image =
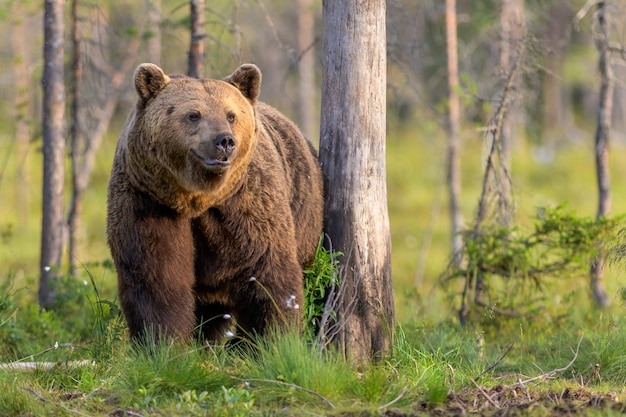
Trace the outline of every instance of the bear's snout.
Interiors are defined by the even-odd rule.
[[[201,141],[190,149],[191,153],[196,157],[202,160],[203,164],[212,172],[220,174],[229,168],[232,160],[236,157],[237,152],[236,145],[236,141],[233,135],[229,132],[225,132],[218,134],[211,139],[206,139]]]
[[[235,140],[230,133],[221,133],[223,134],[218,134],[214,140],[214,142],[218,155],[221,154],[223,156],[222,160],[227,160],[232,157],[234,157],[235,147],[236,147]]]

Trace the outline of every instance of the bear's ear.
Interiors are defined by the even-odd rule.
[[[140,64],[135,71],[134,78],[136,91],[141,98],[145,101],[155,97],[170,81],[170,78],[165,74],[161,68],[154,64],[148,63]]]
[[[231,84],[241,91],[242,94],[253,104],[254,104],[259,94],[260,90],[262,76],[258,66],[251,64],[243,64],[230,75],[223,80]]]

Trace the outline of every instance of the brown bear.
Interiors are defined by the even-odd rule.
[[[303,268],[312,261],[322,231],[323,203],[321,171],[314,149],[293,123],[275,109],[257,100],[261,83],[261,73],[255,65],[243,65],[223,80],[168,76],[155,64],[142,64],[135,70],[134,79],[138,101],[127,120],[117,146],[108,188],[107,239],[117,271],[119,300],[133,339],[192,336],[195,329],[207,340],[220,340],[229,329],[232,316],[242,334],[263,334],[271,324],[298,323],[302,314],[298,308],[303,305]]]

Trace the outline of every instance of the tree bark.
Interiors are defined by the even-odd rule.
[[[320,157],[323,171],[325,192],[325,229],[331,241],[332,248],[342,252],[342,298],[338,309],[339,331],[337,340],[345,355],[358,362],[367,362],[391,351],[394,320],[394,310],[391,278],[390,235],[387,201],[385,156],[386,68],[385,0],[323,0],[324,34],[322,72],[322,108],[320,144]]]
[[[204,47],[204,40],[205,36],[204,23],[205,0],[190,0],[191,38],[189,54],[188,71],[188,76],[196,78],[203,78]]]
[[[64,22],[63,18],[64,8],[64,0],[46,0],[44,15],[44,66],[42,82],[43,92],[43,189],[40,272],[39,303],[43,309],[53,306],[55,295],[51,281],[60,269],[63,247],[64,218],[63,201],[65,141],[63,136],[65,96],[64,79]]]
[[[447,154],[447,182],[449,193],[449,209],[451,220],[451,233],[453,257],[454,266],[460,266],[463,241],[461,233],[463,225],[463,219],[460,207],[461,182],[460,171],[460,138],[459,125],[460,111],[458,67],[457,40],[456,0],[446,0],[446,28],[447,54],[448,60],[447,64],[449,91],[448,135]]]
[[[607,2],[601,1],[597,7],[597,30],[595,43],[599,53],[599,71],[601,78],[599,101],[597,113],[597,125],[595,135],[595,152],[596,172],[599,195],[597,213],[597,220],[610,214],[611,200],[609,161],[609,145],[613,103],[614,83],[611,62],[611,53],[609,49],[609,13],[607,13]],[[605,259],[601,253],[590,267],[590,286],[594,303],[598,307],[605,307],[611,303],[605,287],[604,276],[604,269]]]
[[[313,45],[314,45],[314,18],[312,10],[313,0],[298,0],[298,48],[300,56],[298,62],[299,84],[298,92],[299,94],[299,122],[300,128],[304,135],[310,139],[314,137],[315,111],[314,101],[315,97],[315,57]]]
[[[81,189],[79,182],[80,172],[80,153],[79,145],[81,142],[80,134],[82,130],[79,125],[80,121],[79,115],[80,107],[79,99],[80,101],[82,82],[82,71],[78,8],[78,0],[72,0],[71,5],[71,17],[72,67],[70,92],[71,96],[70,123],[70,130],[69,134],[71,147],[70,152],[72,168],[72,199],[68,216],[69,236],[68,246],[69,252],[69,264],[70,274],[74,275],[76,263],[78,259],[77,246],[77,236],[80,225],[80,219],[82,212],[82,197],[84,189]]]

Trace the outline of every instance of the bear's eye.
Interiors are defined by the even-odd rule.
[[[235,114],[233,112],[229,112],[227,115],[227,119],[229,123],[234,123],[234,122],[236,118]]]
[[[201,115],[200,112],[196,111],[192,111],[194,112],[189,112],[186,116],[187,120],[191,122],[196,122],[200,120],[201,119]]]

